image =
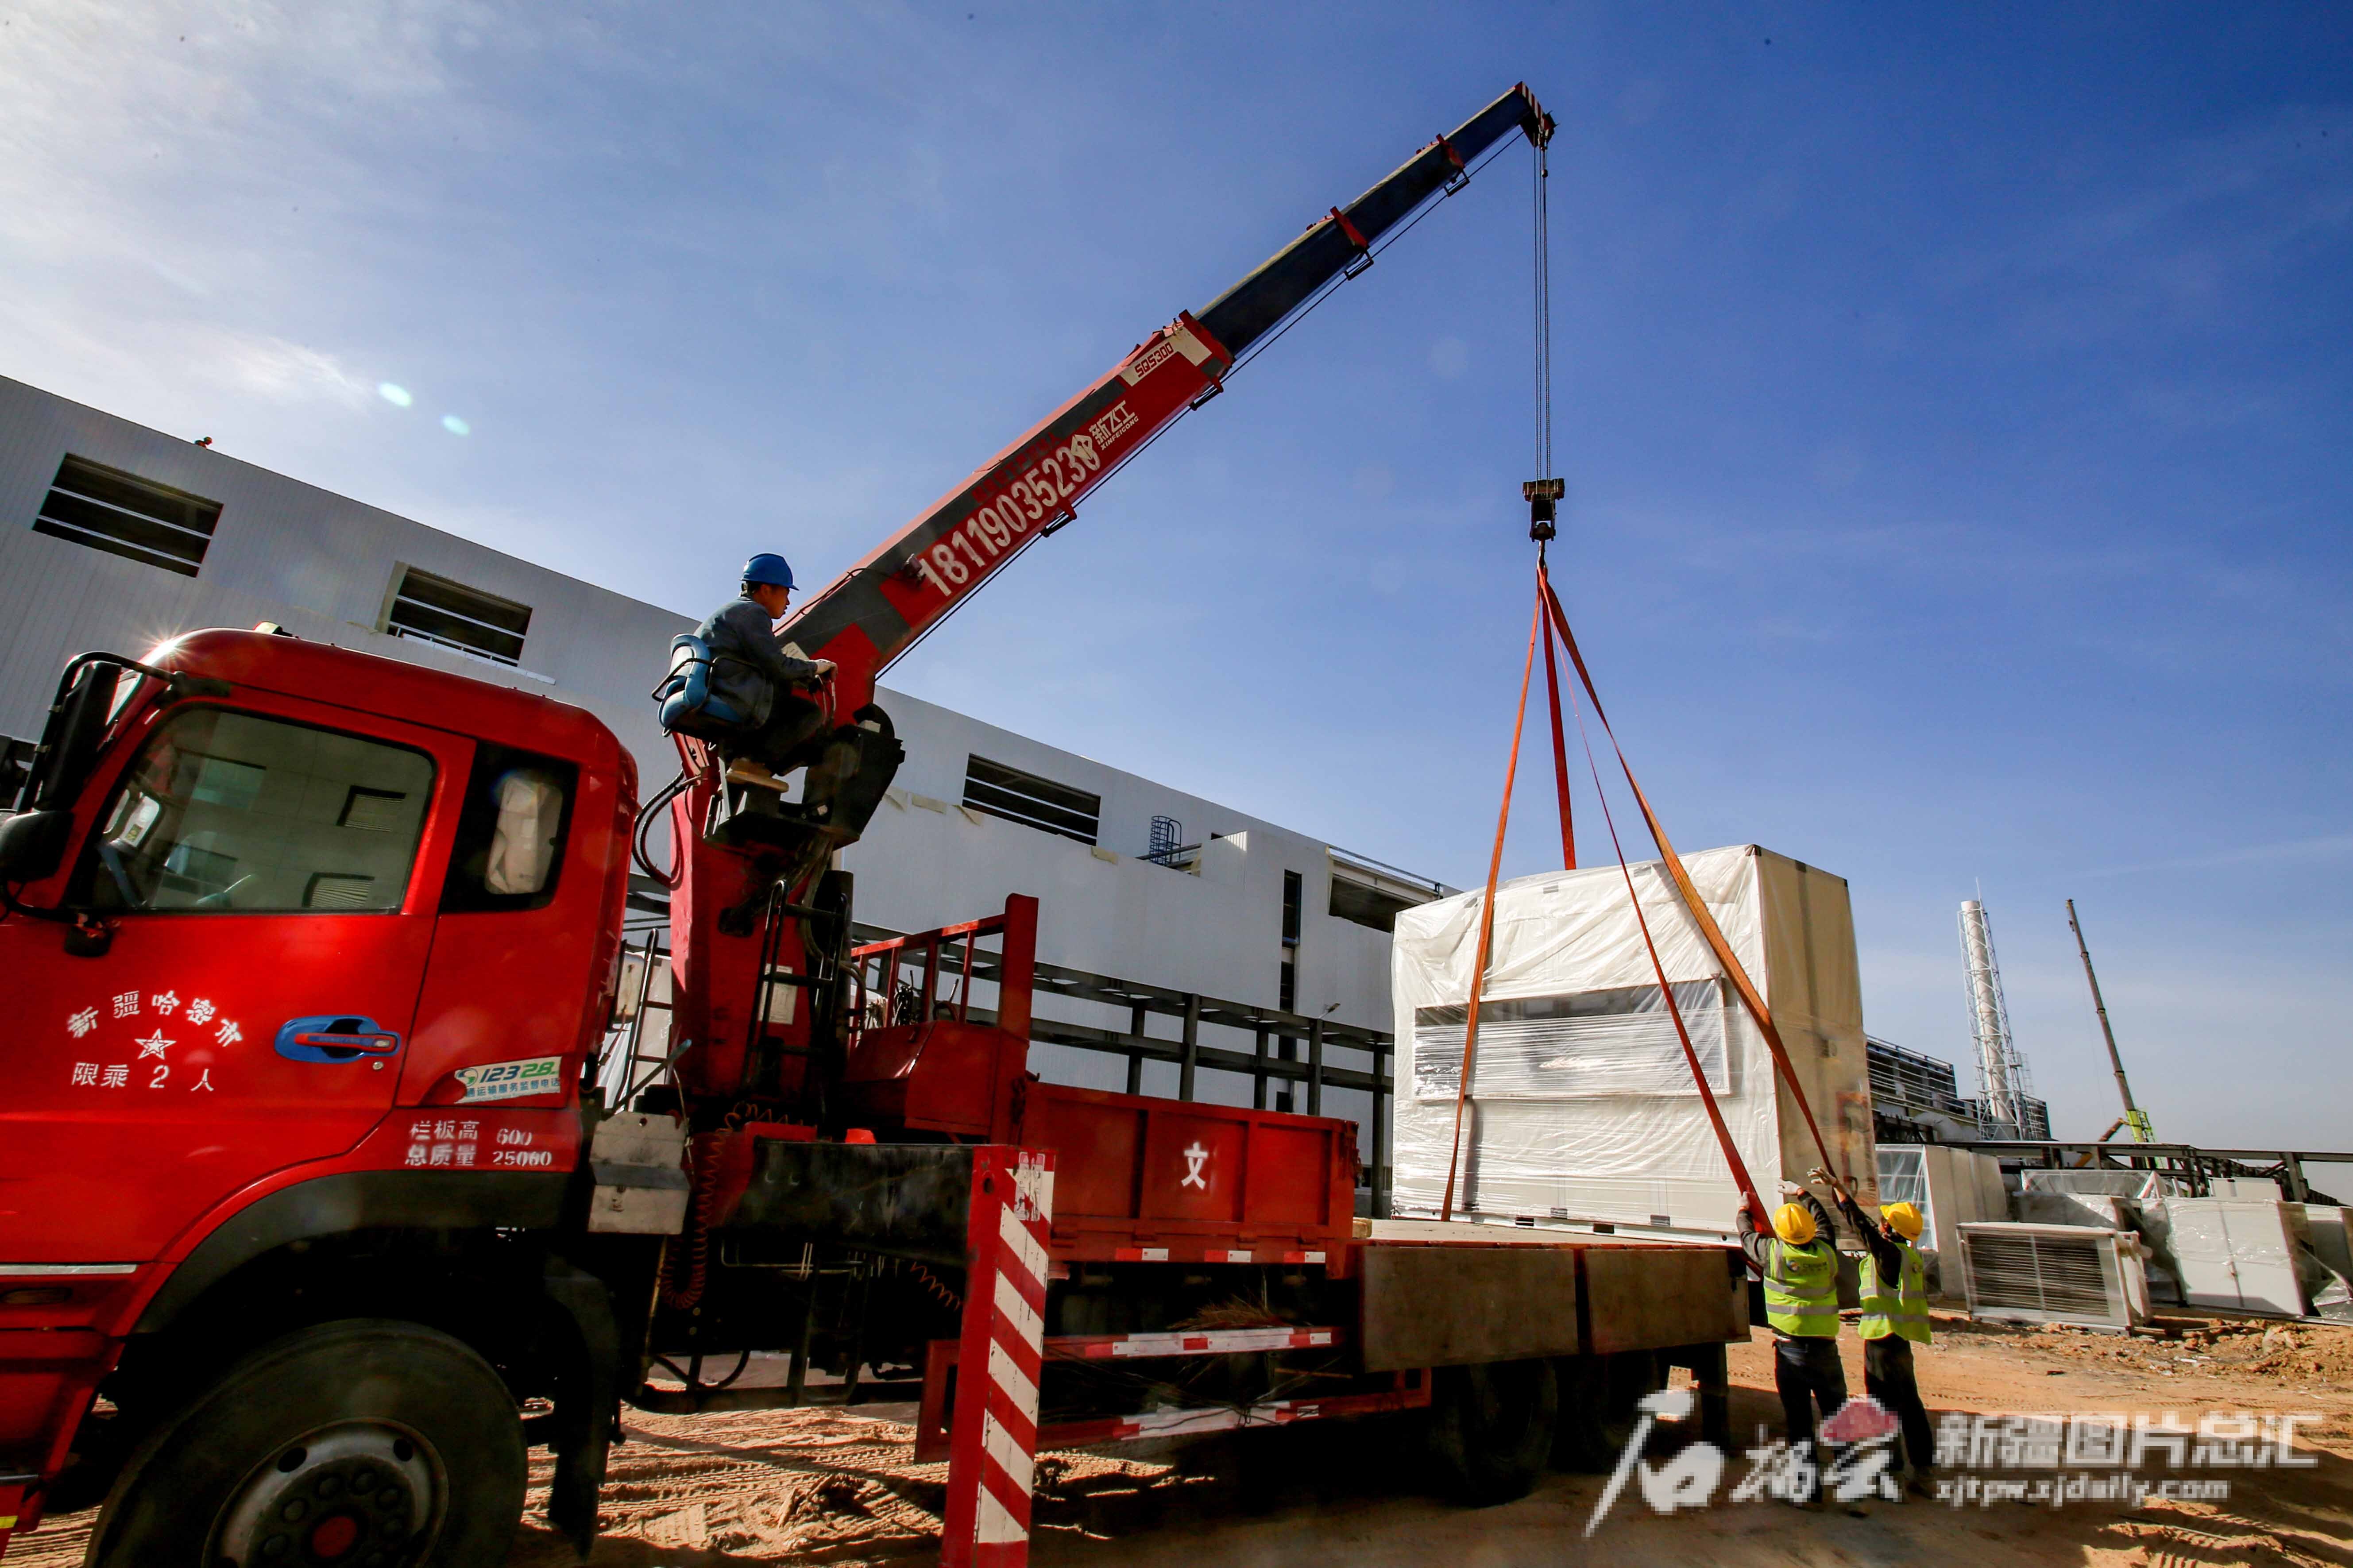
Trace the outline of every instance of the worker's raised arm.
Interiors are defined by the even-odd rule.
[[[1900,1276],[1904,1261],[1904,1250],[1883,1234],[1877,1217],[1868,1213],[1845,1189],[1833,1187],[1840,1211],[1855,1229],[1872,1254],[1883,1279],[1893,1279]]]
[[[1835,1236],[1835,1225],[1830,1210],[1810,1191],[1801,1190],[1797,1195],[1797,1200],[1806,1206],[1815,1221],[1818,1235],[1828,1239]]]
[[[1756,1214],[1745,1198],[1736,1208],[1736,1220],[1740,1246],[1746,1258],[1762,1271],[1767,1259],[1768,1234],[1765,1228],[1765,1217]]]

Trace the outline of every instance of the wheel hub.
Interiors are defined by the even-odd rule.
[[[219,1568],[412,1568],[424,1555],[437,1526],[441,1489],[437,1459],[412,1433],[387,1425],[354,1423],[324,1429],[284,1448],[248,1480],[226,1512],[206,1561]]]

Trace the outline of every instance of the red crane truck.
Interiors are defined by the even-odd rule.
[[[1552,122],[1518,87],[1301,237],[1198,315],[1182,314],[818,595],[786,635],[831,661],[832,741],[798,795],[681,736],[682,775],[641,815],[632,756],[597,719],[555,700],[267,632],[199,631],[138,658],[89,653],[67,668],[18,811],[0,821],[0,972],[8,975],[10,1093],[0,1110],[0,1542],[47,1516],[95,1508],[91,1564],[494,1564],[522,1517],[529,1447],[553,1451],[548,1518],[586,1552],[620,1405],[686,1412],[802,1402],[820,1378],[921,1377],[920,1453],[951,1458],[945,1561],[1017,1563],[1026,1554],[1032,1454],[1047,1447],[1345,1415],[1416,1414],[1452,1488],[1473,1500],[1517,1494],[1555,1448],[1591,1453],[1670,1360],[1721,1388],[1723,1343],[1748,1332],[1738,1256],[1717,1247],[1374,1240],[1357,1233],[1354,1128],[1337,1120],[1062,1088],[1027,1072],[1036,902],[911,939],[853,946],[850,879],[832,862],[868,822],[902,753],[872,695],[880,670],[1173,419],[1214,395],[1239,358],[1514,131],[1542,145]],[[674,1050],[646,1070],[606,1055],[636,830],[668,819]],[[733,1385],[758,1352],[791,1356],[784,1387]]]

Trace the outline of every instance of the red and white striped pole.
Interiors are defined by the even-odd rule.
[[[967,1284],[959,1349],[958,1385],[950,1426],[950,1469],[942,1553],[943,1568],[1023,1568],[1028,1560],[1053,1182],[1052,1152],[987,1145],[976,1150],[969,1221]]]

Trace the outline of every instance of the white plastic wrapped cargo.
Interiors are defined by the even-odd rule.
[[[2275,1201],[2210,1198],[2175,1198],[2168,1202],[2172,1251],[2180,1269],[2180,1281],[2187,1304],[2288,1316],[2305,1316],[2308,1307],[2299,1265],[2299,1253],[2309,1244],[2305,1205]]]
[[[1454,1206],[1461,1215],[1731,1232],[1738,1197],[1667,1016],[1619,868],[1615,866],[1519,878],[1501,887]],[[1685,855],[1693,881],[1765,998],[1839,1169],[1867,1205],[1876,1200],[1873,1125],[1852,918],[1844,879],[1751,845]],[[1394,1212],[1407,1218],[1436,1215],[1443,1194],[1482,890],[1401,910],[1391,952],[1399,1066],[1393,1115]],[[1634,866],[1631,876],[1696,1050],[1742,1157],[1768,1199],[1779,1179],[1799,1180],[1819,1159],[1795,1100],[1778,1083],[1767,1045],[1658,862]]]

